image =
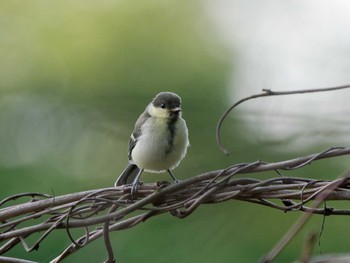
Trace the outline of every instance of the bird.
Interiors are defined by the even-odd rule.
[[[139,117],[136,122],[128,144],[128,165],[115,182],[115,187],[132,183],[131,192],[131,196],[136,192],[140,184],[140,177],[143,171],[154,173],[161,173],[168,172],[174,182],[180,182],[173,174],[172,170],[177,167],[185,156],[189,145],[188,131],[186,121],[182,118],[181,99],[178,95],[172,92],[159,92],[148,105],[143,113]]]

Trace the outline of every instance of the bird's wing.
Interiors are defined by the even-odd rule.
[[[128,152],[129,164],[118,178],[116,182],[115,181],[115,186],[118,186],[126,184],[131,184],[139,173],[140,173],[140,169],[134,164],[132,162],[132,156],[131,156],[133,148],[135,147],[137,140],[140,137],[141,133],[141,128],[142,126],[150,116],[147,111],[147,108],[139,117],[135,124],[135,126],[130,138],[129,143]]]
[[[140,137],[141,133],[141,128],[142,126],[150,116],[146,109],[139,117],[135,124],[135,126],[130,138],[129,142],[128,153],[128,157],[130,161],[132,160],[131,156],[133,148],[135,147],[137,140]]]

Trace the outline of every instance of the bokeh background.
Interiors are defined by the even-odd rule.
[[[223,125],[223,141],[232,153],[226,158],[216,145],[215,126],[220,116],[227,107],[239,99],[266,89],[278,90],[299,89],[333,86],[350,83],[350,5],[348,1],[277,1],[211,0],[171,1],[156,0],[136,1],[81,1],[11,1],[1,2],[0,16],[0,199],[16,193],[35,191],[58,195],[85,190],[111,186],[127,162],[127,143],[135,121],[156,93],[163,91],[174,91],[182,97],[184,114],[190,133],[191,147],[186,158],[175,171],[177,177],[184,178],[237,163],[257,160],[276,161],[321,151],[332,146],[349,145],[349,90],[330,93],[268,98],[247,102],[232,113]],[[111,234],[118,262],[255,262],[274,245],[298,217],[298,213],[287,213],[236,201],[220,204],[202,206],[188,218],[181,220],[165,215],[154,218],[132,229]],[[326,218],[325,228],[315,254],[349,252],[347,233],[350,229],[349,220],[343,216]],[[38,251],[26,254],[20,246],[6,255],[47,262],[63,251],[70,241],[64,231],[51,235]],[[348,169],[348,158],[321,161],[301,171],[285,173],[286,175],[333,179]],[[315,216],[279,257],[276,262],[288,262],[298,259],[307,235],[311,231],[320,231],[323,218]],[[99,240],[69,258],[65,262],[102,262],[105,257],[103,241]],[[167,175],[145,175],[143,181],[152,181],[168,179]],[[266,178],[275,174],[253,175]]]

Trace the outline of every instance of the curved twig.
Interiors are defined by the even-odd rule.
[[[222,142],[221,137],[221,128],[224,121],[230,112],[239,105],[246,101],[263,97],[273,96],[290,95],[303,94],[308,93],[325,92],[339,90],[346,89],[350,88],[350,85],[341,85],[343,86],[329,87],[324,88],[308,89],[302,90],[280,91],[273,91],[269,89],[264,89],[262,90],[263,92],[246,97],[236,102],[223,113],[218,122],[216,128],[216,138],[218,145],[220,149],[225,155],[229,155],[229,152],[225,147]]]

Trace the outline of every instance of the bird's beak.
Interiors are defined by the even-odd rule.
[[[177,108],[170,109],[171,112],[176,113],[180,112],[183,110],[179,107],[175,107]]]

